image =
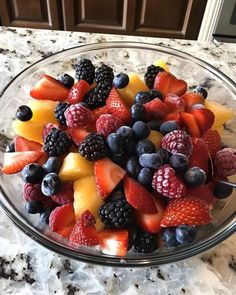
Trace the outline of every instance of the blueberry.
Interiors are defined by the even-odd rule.
[[[150,130],[147,124],[148,123],[146,123],[142,121],[139,121],[135,122],[132,128],[133,128],[133,132],[136,139],[142,139],[148,137],[150,133]]]
[[[193,242],[196,239],[197,233],[196,229],[192,227],[185,225],[181,225],[176,228],[176,239],[180,244],[184,244]]]
[[[117,153],[113,153],[110,155],[110,159],[115,163],[121,166],[122,166],[125,156],[124,151],[119,152],[121,153],[115,154]]]
[[[166,247],[175,247],[179,245],[179,243],[176,239],[176,229],[174,228],[163,228],[161,234],[161,238],[163,242]]]
[[[49,157],[47,161],[43,165],[43,167],[46,172],[46,173],[50,173],[53,172],[58,173],[60,168],[60,161],[58,157]]]
[[[116,136],[117,136],[119,140],[128,142],[129,139],[133,138],[133,131],[131,127],[127,126],[122,126],[118,128],[116,132]]]
[[[136,179],[142,167],[141,166],[139,163],[139,160],[134,156],[130,158],[129,159],[126,164],[126,168],[128,175]]]
[[[168,163],[171,155],[168,151],[162,148],[161,148],[157,150],[156,153],[156,154],[160,155],[161,159],[162,157],[163,163],[163,164],[166,163]]]
[[[69,75],[66,73],[64,74],[62,74],[57,77],[57,80],[62,83],[65,87],[70,89],[74,84],[74,78]]]
[[[157,98],[160,98],[158,99],[163,100],[163,96],[161,92],[155,89],[150,89],[148,92],[149,97],[150,95],[150,100]]]
[[[32,163],[27,165],[23,168],[23,169],[21,173],[22,177],[25,182],[34,184],[40,182],[45,174],[45,173],[44,169],[38,164],[36,163]]]
[[[153,171],[151,169],[144,167],[146,168],[142,168],[139,173],[137,179],[139,183],[145,186],[150,187],[151,187],[153,176]]]
[[[233,191],[233,190],[232,186],[228,185],[223,183],[217,182],[214,187],[213,192],[214,196],[219,199],[224,199],[231,195]]]
[[[139,91],[135,96],[135,103],[140,104],[144,104],[150,101],[151,101],[150,95],[147,92],[143,91]]]
[[[56,194],[59,193],[59,192],[61,188],[61,181],[59,177],[56,173],[50,173],[46,174],[42,181],[41,187],[42,193],[46,196],[51,196]]]
[[[139,158],[139,162],[142,167],[146,167],[150,168],[157,169],[163,164],[163,161],[160,155],[156,153],[152,153],[148,154],[149,153],[143,153]]]
[[[31,214],[41,213],[43,210],[43,206],[42,202],[35,200],[31,200],[33,201],[26,202],[25,207],[27,212]]]
[[[190,168],[185,172],[184,177],[185,181],[187,185],[193,187],[198,186],[204,184],[204,183],[206,179],[206,175],[204,171],[201,168],[197,167],[193,167],[191,168]]]
[[[162,123],[161,122],[160,120],[152,120],[148,122],[147,123],[147,124],[151,131],[152,130],[160,131],[160,127]]]
[[[131,116],[134,122],[135,121],[145,121],[146,115],[146,111],[143,105],[141,104],[136,104],[138,103],[134,104],[133,104],[131,108]]]
[[[175,130],[179,130],[180,128],[178,124],[177,125],[176,121],[172,120],[174,121],[171,120],[169,121],[163,122],[160,127],[160,131],[163,135],[167,135],[166,134]]]
[[[47,208],[43,211],[40,213],[40,219],[41,223],[46,224],[50,223],[49,222],[49,219],[50,215],[54,208],[50,207]]]
[[[128,138],[124,143],[123,149],[125,154],[127,155],[125,156],[130,156],[134,154],[135,153],[135,149],[136,143],[134,139],[135,138]]]
[[[188,168],[189,162],[187,156],[183,154],[177,153],[171,156],[169,160],[169,164],[174,168],[176,172],[182,172],[187,170]]]
[[[129,82],[129,77],[128,75],[124,73],[119,73],[121,74],[116,75],[113,80],[113,86],[118,89],[121,89],[127,86]]]
[[[13,143],[11,143],[7,145],[5,151],[6,153],[15,152],[15,144]]]
[[[191,109],[193,110],[196,109],[203,109],[206,107],[202,104],[196,104],[192,105]]]
[[[32,118],[33,114],[31,108],[26,105],[22,105],[18,107],[16,113],[16,118],[21,121],[28,121]]]
[[[205,100],[207,98],[208,94],[208,93],[205,88],[204,88],[201,86],[197,86],[194,91],[195,92],[200,93],[204,98]]]
[[[113,133],[109,134],[106,141],[109,148],[111,152],[111,153],[116,154],[117,154],[117,155],[122,153],[122,140],[121,140],[118,138],[116,133]]]
[[[156,148],[155,149],[155,145],[148,139],[143,139],[139,141],[138,142],[136,145],[136,154],[139,158],[142,154],[147,153],[154,153]]]

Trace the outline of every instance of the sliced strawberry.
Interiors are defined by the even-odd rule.
[[[36,142],[25,139],[25,138],[18,135],[16,135],[14,141],[15,146],[15,150],[16,152],[31,151],[40,151],[42,149],[42,145]]]
[[[75,225],[69,237],[69,240],[77,245],[94,246],[99,244],[99,237],[95,227],[96,222],[92,214],[87,209],[81,216]]]
[[[181,130],[184,126],[184,123],[181,117],[181,113],[169,113],[171,114],[167,114],[164,118],[163,121],[176,121],[176,123],[180,126]]]
[[[185,102],[181,97],[177,95],[172,93],[168,93],[164,100],[164,102],[169,108],[172,113],[178,113],[184,111],[185,107]]]
[[[218,131],[216,130],[209,129],[203,134],[202,138],[206,143],[207,144],[210,155],[212,157],[213,161],[215,157],[217,152],[221,149],[221,138]]]
[[[211,110],[205,108],[203,109],[195,109],[190,112],[192,113],[195,118],[199,128],[202,135],[210,128],[211,128],[214,122],[215,118],[215,116]]]
[[[78,145],[83,141],[86,136],[90,134],[86,129],[82,128],[77,128],[69,127],[68,129],[67,127],[67,132],[76,145]]]
[[[185,93],[181,98],[185,101],[185,110],[186,112],[190,112],[192,108],[193,105],[196,104],[204,104],[204,100],[205,101],[202,95],[198,93],[194,92],[187,92],[189,93]]]
[[[132,207],[141,211],[141,212],[148,213],[156,213],[157,211],[153,198],[155,197],[155,195],[151,193],[140,184],[138,182],[131,178],[127,177],[125,177],[124,182],[124,188],[125,196],[127,201]]]
[[[200,138],[192,138],[192,142],[193,148],[192,154],[189,159],[189,167],[199,167],[205,171],[207,173],[209,169],[208,166],[208,161],[209,157],[207,144]]]
[[[49,226],[51,229],[53,231],[66,238],[69,238],[71,232],[76,222],[73,204],[68,204],[57,207],[51,212],[49,219]]]
[[[129,234],[127,230],[126,229],[120,230],[111,230],[107,229],[102,231],[99,234],[99,242],[102,252],[103,253],[108,255],[121,256],[125,256],[128,250],[129,238]]]
[[[164,103],[158,98],[156,98],[150,101],[151,102],[146,103],[143,105],[145,109],[147,114],[147,118],[151,120],[152,119],[156,119],[154,118],[160,119],[164,118],[169,112],[170,111],[168,106]]]
[[[98,108],[97,108],[93,110],[92,111],[93,116],[95,121],[102,115],[105,114],[109,114],[110,112],[107,106],[105,104],[105,106]]]
[[[188,190],[188,195],[190,196],[199,198],[203,200],[208,204],[210,205],[214,205],[215,204],[217,200],[214,196],[212,192],[207,185],[204,184],[196,187],[189,187]]]
[[[48,153],[42,150],[42,154],[38,159],[36,162],[40,165],[42,165],[47,161],[49,157]]]
[[[65,100],[68,94],[69,90],[54,78],[48,75],[43,75],[41,79],[35,84],[33,88],[30,92],[30,96],[36,99],[43,100],[48,100],[61,101]]]
[[[96,161],[94,165],[94,169],[97,187],[98,191],[103,199],[106,199],[108,196],[112,191],[124,177],[126,173],[126,171],[119,166],[113,162],[108,158],[103,158],[103,159]]]
[[[159,72],[155,79],[154,84],[154,89],[156,89],[160,91],[163,95],[164,97],[167,96],[168,93],[172,93],[177,95],[180,96],[184,94],[186,92],[187,88],[187,83],[183,80],[177,79],[173,74],[169,73],[162,71],[164,72]]]
[[[90,90],[91,86],[84,80],[80,80],[75,84],[74,85],[70,90],[67,96],[66,100],[71,104],[75,104],[79,102],[83,101],[84,95]]]
[[[119,94],[115,88],[112,88],[106,101],[106,105],[110,113],[117,117],[118,118],[126,124],[130,122],[131,120],[131,115],[129,110],[125,104],[120,97]]]
[[[185,112],[181,112],[180,114],[181,118],[185,125],[189,134],[193,137],[200,137],[200,131],[197,123],[195,118],[192,114]]]
[[[42,154],[44,152],[40,151],[23,151],[25,152],[20,152],[4,153],[4,157],[3,164],[2,172],[6,174],[12,174],[21,171],[25,166],[26,165],[37,161]]]
[[[155,196],[153,199],[154,202],[156,207],[157,211],[156,213],[144,213],[139,210],[135,210],[135,215],[137,224],[144,230],[150,233],[155,233],[159,232],[161,220],[164,212],[164,207],[160,200]]]
[[[196,197],[182,197],[184,198],[174,199],[166,206],[163,217],[161,221],[161,227],[176,227],[180,225],[188,225],[190,226],[207,224],[211,222],[211,218],[209,214],[209,205],[203,200]]]

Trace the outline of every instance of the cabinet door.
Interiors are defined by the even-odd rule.
[[[54,0],[31,0],[27,1],[23,0],[0,0],[0,11],[1,21],[2,25],[8,26],[29,27],[33,28],[52,29],[61,29],[62,27],[61,23],[59,20],[59,15],[61,12],[60,5],[60,1]]]

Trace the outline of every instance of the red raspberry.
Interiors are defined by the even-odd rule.
[[[51,123],[49,123],[45,125],[43,129],[43,141],[46,139],[47,135],[51,132],[52,128],[60,129],[59,128],[59,126],[55,124]]]
[[[187,132],[180,130],[175,130],[171,132],[170,132],[167,134],[162,138],[161,147],[173,154],[177,153],[181,153],[184,154],[189,157],[192,153],[193,148],[192,145],[191,137],[187,134]]]
[[[214,165],[215,165],[216,174],[221,177],[225,177],[234,175],[235,173],[236,175],[236,150],[231,148],[225,148],[217,152],[215,159]]]
[[[84,127],[88,125],[92,120],[93,118],[92,113],[90,110],[83,106],[79,103],[72,105],[68,108],[67,109],[64,114],[66,119],[66,123],[68,127],[79,127],[83,126]]]
[[[73,203],[74,199],[74,197],[73,184],[71,182],[68,182],[64,183],[62,188],[60,192],[57,194],[50,197],[57,203],[61,205],[67,204],[69,203]]]
[[[177,177],[176,178],[175,172],[173,168],[167,164],[165,164],[160,167],[154,174],[152,182],[152,186],[154,190],[166,197],[173,198],[179,198],[185,196],[187,192],[186,188],[183,182]]]
[[[96,124],[96,129],[98,133],[102,134],[106,137],[111,133],[115,132],[118,128],[122,126],[122,121],[118,118],[110,114],[103,114],[97,119]]]

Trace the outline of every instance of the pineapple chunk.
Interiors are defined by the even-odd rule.
[[[154,64],[156,66],[158,66],[162,68],[167,72],[169,72],[169,68],[165,61],[161,59],[159,59],[155,61]]]
[[[155,145],[157,151],[161,146],[161,141],[163,137],[163,134],[155,130],[151,130],[149,136],[146,138],[153,142],[154,146]]]
[[[48,122],[57,124],[58,123],[55,117],[55,109],[58,102],[57,101],[45,100],[30,100],[28,105],[31,109],[33,113],[32,121],[37,121],[42,122],[46,125]]]
[[[93,176],[86,176],[88,177],[81,178],[75,181],[74,184],[74,208],[76,219],[77,219],[82,215],[84,211],[89,210],[92,214],[94,217],[96,221],[96,229],[99,231],[103,229],[104,225],[101,221],[98,215],[98,212],[100,207],[104,202],[98,193],[96,185],[95,177]]]
[[[74,181],[80,178],[95,174],[94,173],[94,167],[93,162],[91,162],[87,160],[78,153],[70,152],[64,159],[61,168],[59,172],[59,176],[62,181]]]
[[[41,144],[43,144],[43,139],[42,137],[43,129],[45,125],[45,123],[31,120],[23,122],[24,121],[15,120],[12,124],[13,129],[16,134],[25,138],[29,140],[37,142]]]

